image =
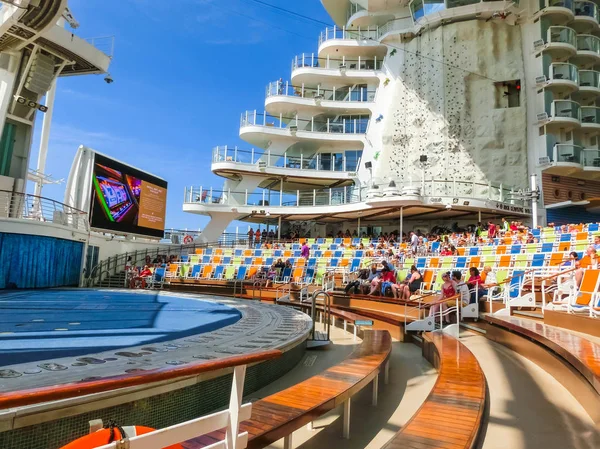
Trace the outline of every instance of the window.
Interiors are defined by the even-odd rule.
[[[359,163],[362,156],[362,150],[358,151],[345,151],[346,163],[346,171],[356,172],[359,168]]]
[[[502,108],[511,108],[520,106],[520,101],[521,85],[520,80],[510,80],[512,81],[507,81],[495,83],[496,107],[497,109]]]

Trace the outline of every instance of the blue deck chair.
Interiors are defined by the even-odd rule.
[[[501,238],[494,238],[493,243],[494,247],[495,246],[499,245],[501,240],[499,239]]]
[[[572,235],[569,233],[562,233],[564,234],[560,234],[560,238],[559,241],[562,242],[570,242],[572,238]]]
[[[198,278],[200,274],[201,270],[201,266],[198,264],[194,265],[193,265],[190,277],[194,278]]]
[[[520,292],[520,286],[524,279],[523,275],[524,271],[520,270],[521,271],[514,271],[509,285],[509,296],[511,299],[519,296]]]
[[[534,254],[532,259],[531,266],[533,268],[543,267],[544,266],[545,258],[545,254],[541,253],[536,253],[538,254]]]
[[[224,257],[222,263],[224,264],[222,265],[227,265],[231,264],[231,260],[232,260],[231,256],[228,256]]]
[[[334,244],[338,245],[342,243],[343,241],[343,239],[341,238],[335,238],[334,240]]]
[[[360,268],[361,259],[359,258],[355,258],[353,259],[352,259],[350,267],[350,272],[355,272],[359,270]]]
[[[301,249],[301,245],[299,244],[293,244],[292,246],[292,250],[297,250]]]
[[[189,256],[187,255],[182,255],[181,258],[181,262],[183,263],[187,263],[189,259]]]
[[[202,263],[205,264],[209,264],[211,259],[211,256],[209,255],[204,255],[202,259]]]
[[[352,241],[352,245],[357,246],[360,244],[361,240],[360,238],[353,238]]]
[[[293,257],[296,258],[302,257],[301,256],[301,250],[295,250],[293,253]]]
[[[244,280],[246,276],[247,268],[246,266],[240,266],[238,269],[238,271],[236,277],[237,280]]]
[[[316,243],[320,245],[321,245],[325,243],[325,239],[324,238],[321,238],[317,239]]]
[[[479,253],[479,247],[470,247],[469,250],[469,256],[477,256]]]
[[[242,255],[242,250],[240,249],[236,249],[234,253],[234,257],[241,257]]]
[[[426,265],[427,259],[428,258],[423,257],[419,257],[418,259],[417,257],[416,267],[419,269],[424,269]]]
[[[311,246],[311,251],[315,251],[319,249],[319,245],[315,244],[314,244],[312,245]]]
[[[364,251],[362,250],[357,250],[355,253],[355,257],[358,258],[362,258],[364,255]]]
[[[538,228],[532,229],[532,234],[534,237],[535,238],[540,238],[541,234],[541,230]]]
[[[553,252],[554,243],[550,242],[546,242],[548,243],[543,243],[541,247],[541,253],[548,253]]]
[[[245,257],[244,260],[244,265],[248,266],[252,265],[253,259],[253,257]]]
[[[588,232],[595,232],[599,230],[599,224],[597,223],[590,223],[588,227]]]
[[[521,252],[521,245],[512,245],[511,249],[509,254],[512,255],[520,254]]]
[[[336,258],[332,258],[329,265],[330,267],[335,268],[338,266],[339,261],[340,260]]]
[[[432,242],[430,250],[431,250],[431,252],[435,253],[439,252],[440,247],[441,243],[442,242],[436,241],[434,242]]]
[[[212,255],[213,253],[213,249],[211,248],[206,248],[204,252],[205,255]]]
[[[316,258],[321,258],[323,253],[322,250],[316,250],[314,254]]]
[[[262,250],[260,249],[255,249],[254,254],[255,257],[261,257],[262,255]]]
[[[309,284],[313,282],[314,278],[315,272],[314,268],[308,268],[306,269],[305,278],[305,283]]]
[[[331,244],[329,248],[329,250],[332,250],[333,251],[338,249],[338,245],[336,244]]]
[[[339,250],[334,252],[333,257],[338,258],[344,257],[343,256],[343,251]]]
[[[290,278],[292,274],[292,268],[285,268],[282,273],[280,277],[280,280],[283,282],[289,282]]]
[[[317,259],[315,258],[309,258],[308,260],[307,267],[312,268],[316,267],[317,263]]]
[[[455,268],[458,269],[462,269],[466,268],[467,258],[468,257],[463,256],[459,256],[456,261]]]
[[[283,253],[282,254],[282,250],[278,249],[276,250],[275,250],[273,255],[275,256],[273,257],[282,257]]]
[[[269,267],[273,264],[274,260],[272,257],[270,257],[265,260],[264,265],[265,265]]]
[[[220,279],[223,277],[224,267],[223,265],[218,265],[215,269],[213,276],[214,279]]]

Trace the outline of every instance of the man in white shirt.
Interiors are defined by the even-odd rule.
[[[418,245],[418,236],[413,232],[411,232],[410,235],[410,244],[413,254],[416,254]]]

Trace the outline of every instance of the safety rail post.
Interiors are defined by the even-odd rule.
[[[301,191],[297,190],[297,207],[300,206],[300,192]]]
[[[313,206],[316,206],[316,189],[313,189]]]
[[[254,153],[255,151],[253,147],[251,150],[251,164],[254,164]]]

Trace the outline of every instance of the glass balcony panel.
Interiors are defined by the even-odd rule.
[[[592,87],[600,89],[600,72],[591,70],[582,70],[578,72],[579,82],[579,87]]]
[[[572,163],[581,164],[582,152],[582,148],[578,146],[574,145],[566,144],[556,144],[553,149],[553,154],[551,157],[552,161],[558,163]]]
[[[586,167],[591,167],[600,169],[600,150],[596,149],[584,149],[583,153],[584,157],[583,164]]]
[[[411,3],[411,10],[414,20],[416,21],[424,16],[444,10],[446,7],[444,2],[439,0],[416,0]]]
[[[447,0],[447,7],[450,8],[458,7],[463,6],[479,3],[481,1],[477,0]]]
[[[552,80],[568,80],[577,83],[578,79],[578,70],[576,66],[572,64],[564,63],[552,63],[551,66]]]
[[[318,56],[314,54],[304,54],[296,57],[292,62],[292,68],[295,69],[307,67],[314,68],[335,69],[339,69],[343,67],[350,70],[381,70],[383,61],[372,57],[358,58],[335,59],[333,58],[318,58]]]
[[[580,114],[580,106],[578,103],[568,100],[559,100],[553,102],[553,108],[554,112],[553,116],[556,117],[570,118],[579,120]]]
[[[369,90],[367,86],[343,86],[339,88],[328,89],[294,86],[290,82],[276,81],[269,84],[266,89],[266,97],[277,96],[288,96],[304,98],[320,98],[324,100],[333,101],[361,102],[374,101],[376,90]]]
[[[543,9],[549,7],[559,7],[566,8],[572,10],[573,10],[573,1],[571,0],[540,0],[540,9]]]
[[[586,107],[581,107],[581,122],[591,124],[600,124],[600,108],[594,107],[584,106]]]
[[[574,10],[575,16],[585,16],[593,18],[597,20],[598,13],[596,4],[590,1],[583,1],[579,0],[574,2]]]
[[[577,35],[577,51],[590,51],[595,53],[600,54],[600,38],[592,35]]]
[[[558,43],[569,44],[575,47],[578,42],[578,38],[576,34],[575,30],[567,27],[551,26],[548,31],[549,35],[549,43]]]

